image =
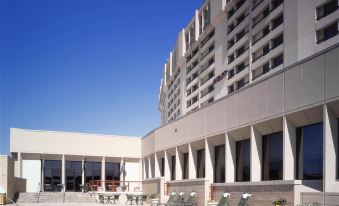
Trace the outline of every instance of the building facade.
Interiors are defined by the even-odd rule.
[[[339,42],[338,33],[338,25],[339,13],[337,0],[317,0],[313,1],[305,0],[216,0],[206,0],[202,6],[196,12],[189,24],[178,35],[177,42],[164,67],[163,77],[161,81],[159,99],[159,110],[161,114],[161,123],[164,125],[199,108],[205,107],[212,102],[231,94],[244,86],[255,82],[269,75],[310,56]]]

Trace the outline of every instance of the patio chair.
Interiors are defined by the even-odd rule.
[[[143,204],[143,203],[147,201],[148,195],[142,195],[141,204],[142,206]]]
[[[287,200],[285,198],[281,198],[278,200],[273,202],[272,204],[275,206],[287,206]]]
[[[113,202],[115,205],[117,200],[120,204],[120,202],[119,197],[120,199],[120,194],[115,194],[113,200]]]
[[[249,197],[251,197],[251,194],[247,193],[243,193],[245,194],[242,194],[242,198],[240,200],[238,204],[238,206],[248,206],[249,205],[248,202]]]
[[[168,205],[173,203],[178,197],[176,193],[174,192],[172,192],[170,196],[169,197],[169,198],[166,203],[159,203],[157,204],[158,206],[163,205]]]
[[[105,196],[102,194],[98,194],[98,199],[99,203],[100,203],[104,204],[105,202]]]
[[[224,193],[220,200],[219,199],[218,206],[230,206],[228,202],[226,201],[229,199],[230,195],[230,193]]]
[[[135,201],[135,199],[133,195],[127,194],[126,193],[127,200],[125,204],[127,204],[129,201],[131,206],[133,203],[133,201]]]
[[[190,206],[197,205],[194,201],[194,197],[198,194],[194,192],[191,192],[190,196],[188,197],[186,201],[182,201],[182,202],[177,204],[173,204],[173,206]]]

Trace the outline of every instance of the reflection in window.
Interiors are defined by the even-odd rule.
[[[115,180],[119,181],[120,179],[120,163],[106,162],[105,165],[105,172],[106,180]]]
[[[183,166],[182,175],[183,179],[188,179],[188,153],[183,153]]]
[[[45,186],[47,184],[57,186],[55,185],[61,184],[61,160],[45,160],[44,163],[44,182]]]
[[[90,183],[90,181],[95,180],[101,180],[101,162],[85,162],[85,171],[86,183]]]
[[[80,161],[66,161],[66,190],[69,191],[80,191],[80,186],[82,183],[82,162]]]
[[[214,176],[214,182],[216,183],[220,183],[225,182],[225,146],[224,144],[215,147],[215,153]]]
[[[297,162],[296,169],[297,179],[306,180],[315,180],[323,178],[323,123],[318,123],[320,124],[316,124],[308,126],[297,128],[297,140],[296,144],[297,148]]]
[[[171,156],[171,180],[175,180],[176,176],[175,178],[176,163],[176,159],[175,155],[173,156]]]
[[[197,169],[196,173],[197,171],[196,177],[199,178],[204,178],[205,176],[205,149],[200,149],[202,150],[197,150]]]
[[[250,181],[250,139],[245,139],[247,140],[237,141],[236,144],[236,180],[237,182]]]
[[[271,134],[263,136],[262,143],[262,156],[263,160],[262,169],[262,179],[265,180],[282,180],[283,176],[283,134],[284,133],[280,132],[279,133]]]

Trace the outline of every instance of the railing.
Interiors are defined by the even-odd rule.
[[[93,180],[91,181],[90,181],[89,185],[93,191],[93,192],[100,191],[119,192],[140,192],[142,187],[142,181],[128,181],[108,180],[104,180],[106,181],[100,180]]]
[[[15,201],[11,199],[7,196],[4,194],[0,194],[4,196],[5,200],[5,205],[8,199],[9,201],[10,202],[15,205],[19,206]]]

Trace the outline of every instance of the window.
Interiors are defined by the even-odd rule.
[[[338,23],[337,21],[327,27],[318,31],[317,32],[317,42],[318,44],[331,38],[337,35],[338,33]]]
[[[283,34],[280,35],[274,39],[273,38],[272,44],[273,42],[272,49],[273,49],[277,47],[283,43]]]
[[[236,180],[237,182],[250,181],[250,139],[245,139],[247,140],[237,141],[236,144]]]
[[[239,89],[243,87],[244,85],[245,87],[246,82],[245,84],[245,79],[242,79],[238,81],[237,84],[237,89]]]
[[[232,70],[228,71],[228,79],[230,79],[235,75],[234,70],[233,68]]]
[[[317,8],[316,13],[317,11],[317,20],[319,20],[338,10],[338,0],[332,0],[330,1],[324,5]]]
[[[215,146],[215,155],[214,172],[214,183],[220,183],[225,182],[225,145],[223,144],[224,145]]]
[[[61,184],[61,160],[45,160],[44,163],[44,183],[45,185],[48,184],[52,186],[57,186],[55,185]]]
[[[283,15],[281,15],[272,21],[273,25],[272,26],[272,30],[273,30],[277,27],[283,23]]]
[[[199,178],[204,178],[205,176],[205,149],[200,149],[202,150],[197,150],[197,164],[196,177]]]
[[[264,74],[268,72],[269,72],[270,68],[269,67],[269,62],[268,62],[264,64],[263,67],[263,74]]]
[[[262,141],[262,158],[263,162],[262,167],[262,178],[264,181],[269,180],[282,180],[283,176],[283,134],[284,133],[280,132],[279,133],[271,134],[263,136]]]
[[[176,159],[175,155],[173,156],[171,156],[171,180],[175,180],[176,176],[175,177],[176,163]]]
[[[263,37],[267,36],[266,35],[270,33],[270,31],[269,26],[266,26],[263,30]]]
[[[273,59],[273,68],[274,68],[282,64],[283,64],[283,53],[281,53],[281,54],[274,58]]]
[[[270,10],[268,6],[263,12],[263,18],[265,18],[270,14]]]
[[[234,92],[235,88],[234,89],[234,84],[230,85],[228,88],[228,92],[229,94],[233,92]]]
[[[106,180],[115,180],[119,181],[120,179],[120,163],[118,163],[106,162],[105,165],[105,172]]]
[[[69,191],[80,191],[80,186],[82,183],[82,162],[80,161],[66,161],[66,190]]]
[[[264,46],[263,49],[263,56],[264,56],[268,53],[269,53],[270,50],[269,45],[270,44],[268,44]]]
[[[272,0],[272,7],[271,11],[272,11],[283,3],[283,0]]]
[[[188,153],[183,153],[183,163],[182,178],[184,179],[188,179]]]
[[[164,177],[165,175],[165,159],[163,158],[161,158],[161,169],[160,174],[161,172],[161,177]]]
[[[245,62],[243,62],[238,65],[237,65],[236,69],[237,67],[237,73],[239,73],[246,67]]]
[[[90,183],[90,181],[97,180],[101,180],[101,162],[85,162],[85,179],[86,177],[85,183]]]
[[[304,180],[318,180],[323,178],[323,123],[318,123],[320,124],[316,124],[308,126],[297,128],[297,132],[296,151],[297,155],[296,168],[297,179]]]
[[[232,63],[234,60],[235,58],[233,53],[232,55],[228,56],[228,64]]]

